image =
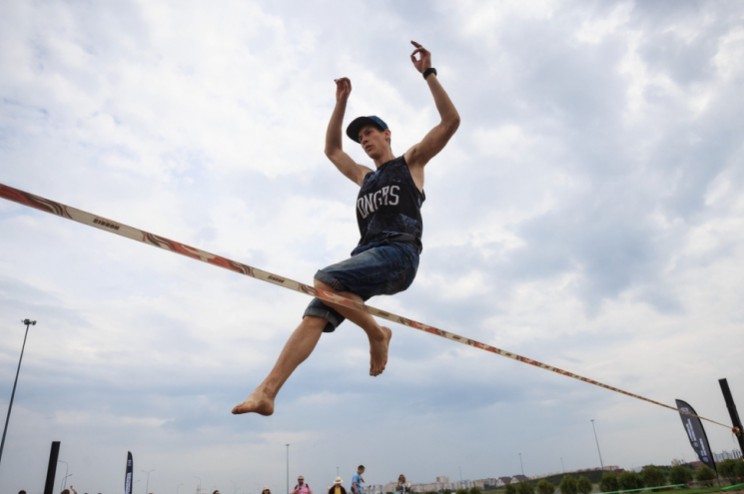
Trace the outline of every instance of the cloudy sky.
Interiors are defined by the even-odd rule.
[[[703,416],[730,423],[717,380],[725,377],[743,409],[744,280],[744,5],[740,2],[382,1],[3,1],[0,25],[0,182],[307,283],[317,268],[345,257],[357,241],[353,204],[357,190],[323,156],[324,129],[334,103],[334,77],[349,76],[353,85],[347,116],[380,114],[392,127],[394,152],[402,153],[438,121],[426,84],[410,63],[411,38],[430,48],[439,77],[463,117],[461,127],[447,148],[427,168],[424,251],[417,281],[402,295],[372,299],[372,305],[548,363],[664,403],[684,398]],[[599,466],[593,419],[603,463],[627,468],[695,459],[676,412],[408,328],[395,325],[389,365],[382,377],[370,378],[365,334],[349,323],[323,341],[282,390],[273,417],[233,416],[229,410],[262,380],[310,299],[305,296],[2,200],[0,216],[0,410],[8,407],[27,317],[38,321],[29,333],[0,469],[0,492],[42,493],[51,441],[62,441],[55,490],[71,483],[82,492],[121,493],[127,450],[135,454],[135,493],[182,493],[219,489],[225,494],[257,494],[262,484],[284,493],[287,475],[302,474],[320,494],[339,472],[347,484],[357,464],[366,464],[368,484],[385,484],[404,472],[412,482],[539,474]],[[726,426],[706,424],[714,452],[737,447]],[[364,163],[362,150],[346,140],[347,152]]]

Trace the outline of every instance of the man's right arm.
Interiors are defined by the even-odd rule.
[[[351,90],[351,81],[347,78],[341,78],[336,80],[336,103],[327,127],[325,143],[325,154],[341,173],[355,183],[361,186],[365,175],[372,170],[355,162],[348,154],[343,151],[342,140],[342,126],[346,108],[346,104]]]

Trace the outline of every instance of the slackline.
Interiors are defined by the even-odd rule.
[[[322,300],[365,312],[387,320],[524,363],[653,404],[679,412],[678,408],[601,382],[527,357],[398,315],[368,305],[339,295],[334,292],[316,288],[303,283],[207,252],[197,248],[163,237],[32,194],[0,183],[0,196],[8,200],[102,230],[182,255],[248,276],[266,282],[322,299]],[[728,428],[725,424],[703,417],[698,418]]]

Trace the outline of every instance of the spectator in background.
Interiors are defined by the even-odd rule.
[[[404,474],[400,474],[398,480],[396,488],[396,492],[402,494],[408,494],[411,490],[411,486],[409,482],[408,483]]]
[[[359,465],[356,472],[352,478],[351,490],[351,494],[362,494],[363,488],[361,484],[365,482],[362,475],[365,471],[364,465]]]
[[[334,481],[333,487],[332,485],[328,490],[328,494],[347,494],[347,492],[343,486],[343,484],[342,486],[343,481],[340,476],[337,476]]]
[[[313,494],[309,484],[305,483],[304,477],[301,475],[297,478],[298,484],[294,488],[291,494]]]

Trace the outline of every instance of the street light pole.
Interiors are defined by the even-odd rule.
[[[286,446],[286,488],[287,494],[289,494],[289,448],[290,444],[288,443],[284,446]]]
[[[61,490],[64,490],[66,487],[66,481],[69,476],[68,473],[69,467],[68,462],[61,460],[56,461],[59,463],[64,463],[66,467],[64,479],[63,477],[63,483],[61,487]]]
[[[21,322],[26,325],[25,333],[21,352],[11,396],[10,400],[1,442],[0,443],[0,461],[1,461],[10,417],[15,393],[22,360],[28,333],[29,325],[36,325],[36,321],[33,321],[26,319]]]
[[[592,426],[594,434],[595,440],[596,445],[600,462],[602,472],[603,470],[604,472],[604,467],[602,457],[598,440],[594,423],[596,419],[591,419]]]
[[[142,472],[147,473],[146,488],[145,494],[149,494],[149,483],[150,473],[155,471],[155,469],[151,469],[153,470],[141,470]]]

